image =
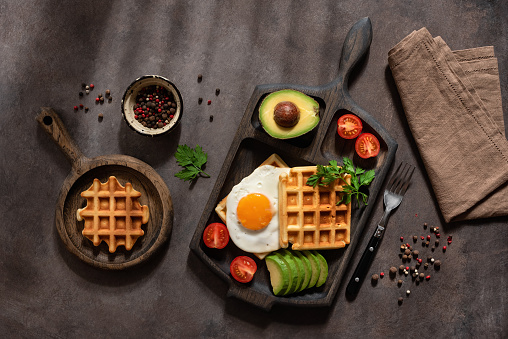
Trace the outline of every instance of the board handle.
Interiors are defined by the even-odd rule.
[[[71,163],[71,164],[74,169],[78,169],[81,163],[86,159],[70,136],[62,121],[54,110],[48,107],[42,107],[40,112],[35,119],[39,122],[39,124],[60,148]]]
[[[339,76],[344,87],[347,87],[348,79],[351,72],[354,67],[362,57],[369,49],[372,39],[372,25],[369,17],[365,17],[357,21],[352,27],[348,33],[344,41],[339,66]]]

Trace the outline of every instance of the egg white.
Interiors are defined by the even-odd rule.
[[[274,251],[280,248],[279,235],[278,200],[278,184],[280,174],[285,173],[289,174],[290,168],[281,168],[268,165],[264,165],[255,170],[232,189],[227,199],[226,206],[226,222],[230,237],[237,247],[249,253],[264,253]],[[238,202],[244,197],[252,193],[259,193],[265,195],[270,201],[272,208],[273,215],[271,220],[265,228],[258,230],[251,230],[244,227],[238,219],[237,214],[237,210]]]

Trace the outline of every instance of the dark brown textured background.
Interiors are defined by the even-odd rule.
[[[408,128],[387,62],[387,51],[413,30],[426,26],[434,36],[441,35],[453,50],[493,44],[498,57],[505,121],[508,116],[508,6],[505,1],[394,1],[147,1],[143,2],[127,1],[0,1],[0,240],[0,335],[7,337],[147,337],[335,337],[504,337],[508,336],[507,305],[508,218],[444,224]],[[443,262],[440,272],[429,269],[432,279],[416,286],[408,281],[400,289],[387,275],[374,287],[366,281],[357,299],[349,302],[344,295],[346,281],[340,287],[334,305],[324,309],[275,307],[270,314],[226,296],[227,286],[188,250],[189,243],[255,85],[267,83],[324,84],[336,77],[342,44],[347,31],[359,18],[369,16],[373,23],[373,39],[370,52],[349,83],[354,100],[379,120],[399,143],[396,162],[407,161],[418,165],[412,184],[401,206],[389,221],[387,232],[369,274],[387,270],[398,263],[399,236],[428,235],[421,225],[425,222],[441,228],[442,244],[448,235],[453,235],[453,242],[445,253],[436,250],[434,256]],[[34,120],[41,106],[54,107],[86,157],[118,153],[134,156],[153,166],[166,182],[172,194],[175,211],[173,234],[163,252],[141,267],[123,272],[106,272],[89,267],[70,254],[61,243],[54,226],[54,210],[60,187],[70,170],[68,161]],[[145,74],[160,74],[178,85],[184,100],[184,117],[179,128],[169,135],[155,140],[134,133],[123,122],[120,111],[120,96],[133,79]],[[206,169],[212,179],[200,178],[193,186],[174,177],[179,168],[173,156],[178,144],[202,145],[210,157]],[[380,198],[346,275],[348,280],[374,228],[383,211]],[[114,102],[96,106],[92,97],[110,88]],[[77,96],[82,82],[95,83],[95,90],[82,100]],[[400,307],[396,299],[409,287],[411,294]],[[88,113],[72,109],[82,101],[91,108]],[[198,97],[212,100],[212,105],[198,105]],[[198,73],[203,74],[203,83],[196,82]],[[105,114],[102,123],[96,118],[99,113]]]

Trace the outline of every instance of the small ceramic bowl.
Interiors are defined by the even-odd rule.
[[[126,90],[122,99],[122,114],[129,127],[140,134],[150,136],[157,136],[165,134],[175,129],[182,117],[183,109],[183,101],[180,93],[174,84],[165,78],[157,75],[145,75],[135,80]],[[140,122],[135,119],[134,107],[136,104],[136,98],[139,92],[145,87],[154,85],[162,86],[167,89],[172,95],[176,104],[176,111],[173,115],[174,117],[170,120],[168,124],[161,128],[152,128],[143,126]]]

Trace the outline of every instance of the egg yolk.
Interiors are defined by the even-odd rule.
[[[241,224],[245,227],[252,230],[260,230],[267,226],[273,217],[270,201],[265,195],[257,193],[251,193],[240,199],[237,208],[237,217]]]

